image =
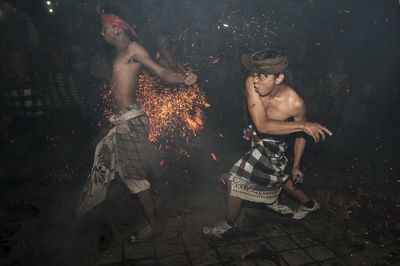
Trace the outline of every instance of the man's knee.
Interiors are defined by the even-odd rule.
[[[290,191],[288,192],[293,191],[295,190],[293,183],[293,181],[289,179],[286,183],[283,188],[285,189],[283,190]]]

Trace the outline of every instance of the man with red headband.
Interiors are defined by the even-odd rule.
[[[148,151],[147,138],[149,121],[136,99],[137,84],[140,71],[144,68],[154,74],[166,83],[191,85],[196,82],[197,76],[190,72],[182,74],[163,67],[154,62],[145,48],[135,41],[131,39],[130,34],[136,37],[135,26],[131,26],[121,18],[112,13],[105,13],[101,15],[102,27],[101,33],[106,43],[114,47],[116,51],[111,78],[112,101],[115,114],[110,118],[110,122],[116,126],[96,145],[94,164],[80,197],[78,206],[76,211],[78,216],[83,215],[104,200],[111,181],[118,175],[132,193],[137,195],[140,202],[144,209],[149,224],[137,234],[136,238],[141,239],[147,238],[153,234],[158,225],[155,215],[152,197],[150,191],[150,184],[146,178],[146,168]]]

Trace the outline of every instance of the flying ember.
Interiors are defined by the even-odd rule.
[[[150,121],[149,141],[154,143],[157,142],[172,143],[177,138],[182,138],[189,142],[192,137],[197,137],[199,132],[204,126],[204,120],[203,109],[210,106],[205,99],[204,93],[201,92],[197,84],[184,87],[169,88],[164,86],[159,79],[146,72],[139,76],[139,87],[137,91],[137,99],[143,108]]]

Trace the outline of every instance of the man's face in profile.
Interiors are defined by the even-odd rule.
[[[107,44],[112,45],[114,44],[116,37],[115,27],[114,27],[110,24],[106,22],[102,22],[102,25],[101,34],[103,37],[103,38]]]
[[[253,78],[253,81],[254,87],[257,93],[262,97],[268,95],[271,90],[275,87],[275,75],[271,74],[261,73],[254,73],[252,74]]]

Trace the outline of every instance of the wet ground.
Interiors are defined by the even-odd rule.
[[[226,209],[225,188],[219,178],[246,150],[246,142],[240,139],[240,131],[227,133],[209,126],[196,144],[182,147],[186,152],[178,154],[171,150],[155,156],[150,177],[157,213],[163,225],[163,232],[146,242],[131,242],[131,236],[146,222],[136,197],[131,195],[118,179],[112,184],[106,201],[83,218],[77,219],[72,214],[75,203],[92,163],[95,140],[93,134],[77,130],[77,125],[64,125],[53,131],[46,131],[44,135],[34,136],[28,144],[22,138],[2,146],[0,185],[0,265],[350,265],[400,265],[400,207],[399,188],[398,147],[391,142],[396,137],[389,134],[385,136],[374,135],[345,138],[345,133],[322,144],[308,146],[304,159],[306,177],[302,188],[319,201],[322,207],[318,213],[299,221],[275,213],[258,204],[243,203],[240,219],[240,228],[229,232],[221,239],[209,239],[201,237],[200,228],[224,218]],[[111,245],[102,252],[98,246],[105,241],[102,229],[106,223],[113,231]],[[283,193],[280,200],[295,208],[299,206],[297,202]],[[215,153],[216,161],[210,154]]]

